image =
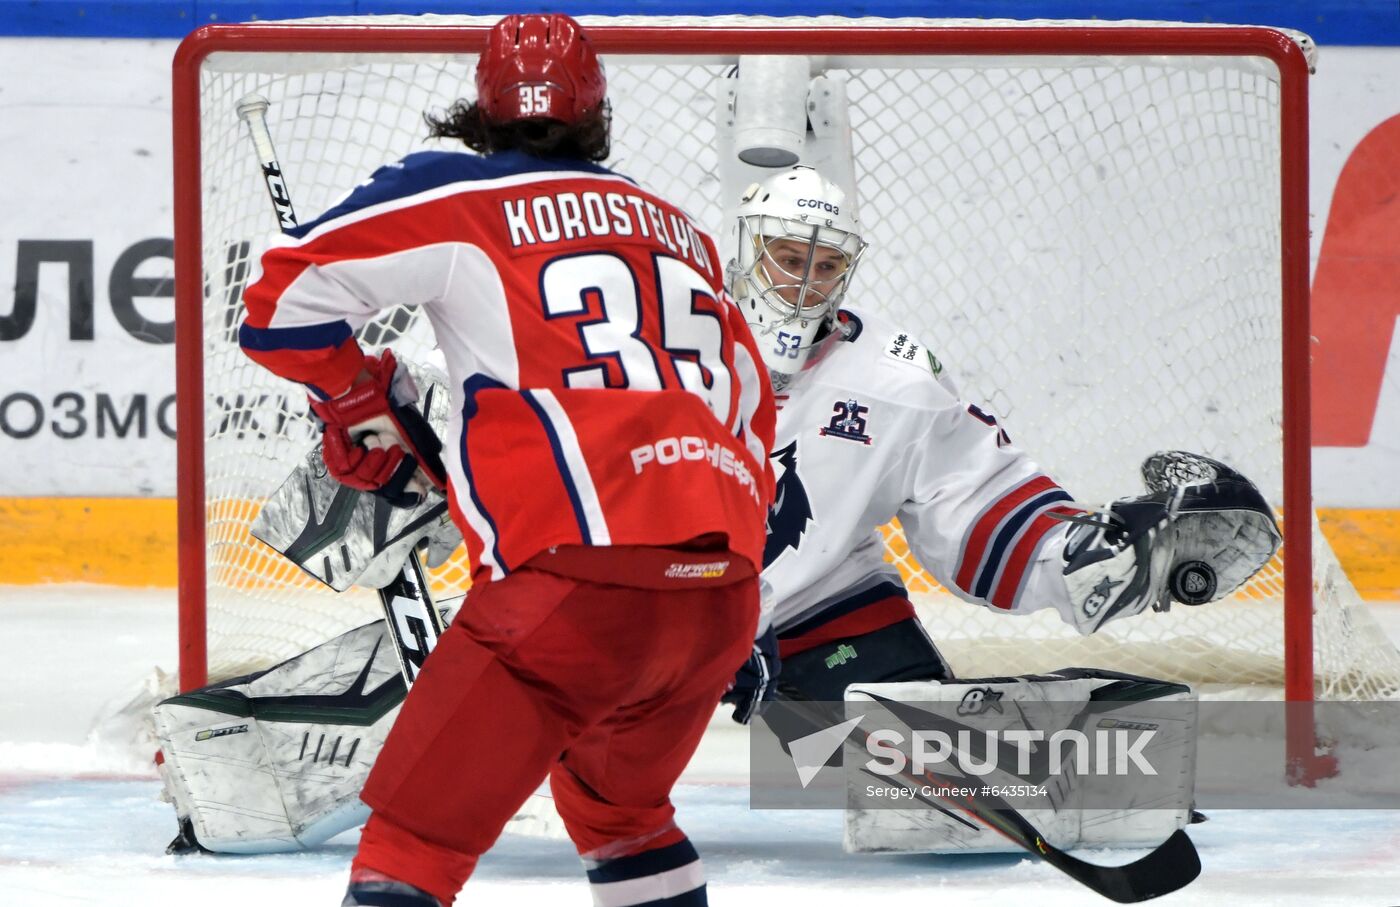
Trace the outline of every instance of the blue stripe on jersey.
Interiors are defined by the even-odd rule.
[[[566,461],[558,435],[548,415],[530,391],[521,391],[522,396],[540,420],[550,444],[556,466],[568,494],[581,535],[583,544],[592,545],[593,541],[579,495]]]
[[[339,346],[353,335],[347,322],[342,320],[326,324],[289,327],[256,328],[244,323],[239,328],[239,342],[242,349],[260,352],[283,350],[302,350],[333,349]]]
[[[473,479],[467,449],[468,427],[471,419],[477,411],[476,394],[483,390],[492,389],[505,389],[506,385],[485,375],[476,374],[469,377],[464,383],[463,425],[460,443],[460,458],[469,494],[475,508],[491,529],[493,537],[492,546],[493,558],[503,574],[509,574],[510,570],[500,553],[499,547],[500,533],[497,525],[486,510],[476,491],[476,484]]]
[[[972,594],[984,600],[989,598],[996,577],[1000,570],[1003,556],[1012,545],[1021,528],[1042,508],[1054,502],[1073,500],[1067,492],[1060,488],[1053,488],[1023,503],[1002,523],[977,575]]]
[[[675,844],[619,858],[589,863],[587,874],[590,883],[597,884],[625,881],[658,874],[688,865],[699,859],[697,851],[688,839],[683,839]]]
[[[600,165],[580,160],[538,158],[516,151],[501,152],[485,156],[463,152],[413,152],[398,162],[382,166],[338,204],[314,220],[286,232],[300,239],[320,225],[362,209],[422,193],[451,183],[494,179],[521,174],[577,171],[612,176],[612,171]]]

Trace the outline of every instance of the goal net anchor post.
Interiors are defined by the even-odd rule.
[[[722,261],[729,262],[737,255],[737,209],[745,189],[772,176],[779,169],[800,164],[812,167],[841,188],[858,221],[859,209],[847,82],[838,73],[813,72],[813,58],[803,55],[742,55],[735,68],[716,80],[716,148],[719,164],[723,219],[717,234]]]

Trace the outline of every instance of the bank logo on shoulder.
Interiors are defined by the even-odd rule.
[[[901,332],[894,335],[889,342],[886,348],[886,355],[898,361],[909,363],[917,363],[922,346],[906,333]]]
[[[885,348],[885,355],[897,361],[916,366],[920,366],[926,363],[933,376],[938,377],[943,373],[944,366],[931,350],[904,332],[899,332],[889,339]]]
[[[869,407],[862,405],[853,397],[844,401],[838,401],[834,404],[833,415],[828,426],[820,429],[819,434],[824,437],[834,437],[859,442],[865,445],[871,445],[873,438],[866,433],[867,421],[864,415],[869,411]]]

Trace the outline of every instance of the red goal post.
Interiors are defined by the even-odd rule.
[[[1194,410],[1265,408],[1259,440],[1234,440],[1227,421],[1181,443],[1162,430],[1162,443],[1217,455],[1256,478],[1280,511],[1286,535],[1278,580],[1256,596],[1281,627],[1280,682],[1286,700],[1306,704],[1315,699],[1314,544],[1321,536],[1312,528],[1309,422],[1308,56],[1305,39],[1269,28],[1141,23],[955,22],[914,20],[584,19],[584,24],[610,71],[620,169],[667,196],[687,191],[701,220],[718,208],[700,195],[714,167],[704,128],[672,139],[677,124],[712,116],[703,81],[744,55],[806,55],[818,66],[850,74],[854,107],[879,96],[887,107],[862,112],[854,133],[871,151],[857,154],[858,187],[875,243],[854,289],[855,299],[899,300],[963,289],[968,300],[935,317],[896,307],[970,391],[999,408],[1030,398],[1030,419],[1017,413],[1012,437],[1025,437],[1035,421],[1064,419],[1064,390],[1086,380],[1076,371],[1024,392],[989,376],[1020,356],[1004,352],[988,366],[944,351],[944,325],[1024,321],[1005,309],[1006,301],[1041,283],[1066,290],[1043,308],[1064,311],[1078,294],[1101,300],[1112,314],[1114,296],[1162,297],[1164,310],[1188,308],[1235,279],[1246,253],[1259,257],[1257,283],[1235,294],[1254,308],[1239,317],[1239,343],[1258,347],[1267,388],[1249,399],[1230,396],[1245,380],[1229,373],[1233,337],[1210,338],[1218,396],[1187,381],[1160,428],[1189,419]],[[259,247],[274,230],[254,165],[228,108],[235,91],[216,87],[224,79],[262,91],[316,72],[316,89],[272,98],[271,123],[293,198],[304,217],[313,216],[373,169],[413,148],[373,112],[337,131],[371,102],[343,102],[351,92],[372,91],[384,119],[418,99],[416,59],[437,81],[425,96],[438,108],[471,91],[468,73],[491,20],[429,17],[388,21],[369,17],[339,21],[205,26],[184,39],[175,57],[173,82],[180,560],[180,684],[187,689],[205,683],[219,657],[210,647],[217,599],[254,599],[278,585],[258,616],[232,618],[222,637],[242,634],[239,622],[275,620],[320,594],[290,568],[249,552],[243,524],[310,439],[304,427],[279,433],[303,418],[289,389],[255,390],[227,330]],[[1231,187],[1254,179],[1258,211],[1239,220],[1167,222],[1138,246],[1096,252],[1092,242],[1151,228],[1142,212],[1168,202],[1178,170],[1219,172],[1184,209],[1251,208],[1232,201]],[[1011,264],[1000,270],[985,249],[938,244],[962,222],[937,220],[961,206],[974,218],[997,206],[975,230],[1009,229],[1029,209],[1048,211],[1037,242],[1078,232],[1088,239],[1045,254],[1012,232],[999,241]],[[1015,137],[978,144],[954,160],[946,144],[910,159],[907,145],[922,133],[979,134],[998,116]],[[1051,474],[1101,454],[1131,471],[1147,450],[1097,451],[1091,421],[1072,432],[1089,438],[1084,452],[1049,455]],[[1237,142],[1249,143],[1265,174],[1234,175],[1233,150],[1211,131],[1215,122],[1241,125]],[[1019,275],[1021,282],[1004,294],[949,271],[958,261]],[[1309,710],[1296,724],[1290,752],[1298,772],[1310,775],[1314,741]],[[1134,291],[1131,273],[1093,284],[1094,269],[1112,270],[1137,256],[1159,286]],[[1071,317],[1045,334],[1095,362],[1093,334],[1074,335]],[[1191,232],[1218,243],[1162,263],[1152,256]],[[415,331],[411,313],[393,316],[367,344],[407,337]],[[910,228],[875,201],[878,194],[923,205]],[[1186,90],[1225,100],[1192,103],[1183,122],[1166,122],[1174,97]],[[269,470],[224,482],[225,465],[241,468],[272,446]],[[312,620],[303,638],[280,628],[259,638],[301,647],[320,640]],[[962,181],[958,172],[1008,151],[1028,153]],[[1166,162],[1136,179],[1116,179],[1148,152]],[[334,154],[354,169],[321,179],[310,172]],[[1112,436],[1140,419],[1126,408],[1098,431]],[[1118,472],[1102,500],[1142,491]],[[1191,76],[1153,81],[1174,60],[1191,61]],[[1080,172],[1064,165],[1082,149],[1101,156]],[[226,212],[237,195],[250,197],[248,221]],[[1045,201],[1018,199],[1016,180],[1037,186]],[[893,255],[882,269],[880,231],[888,224]],[[911,127],[908,110],[933,111],[938,120]],[[1146,138],[1124,151],[1112,144],[1127,130]],[[1087,226],[1066,227],[1056,208],[1077,211]],[[1147,324],[1166,315],[1146,308],[1126,320]],[[941,61],[959,76],[935,89]],[[1217,314],[1205,306],[1176,335]],[[1011,99],[1007,114],[985,112],[999,96]],[[292,653],[256,643],[269,662]],[[1067,194],[1097,177],[1110,188]],[[1212,60],[1246,61],[1215,75]],[[1038,67],[1057,73],[1055,82],[1036,82]],[[215,674],[247,666],[236,657]],[[1246,452],[1266,448],[1257,467]],[[664,81],[670,94],[646,94]],[[1186,630],[1191,640],[1217,631]],[[1177,289],[1177,274],[1197,275]],[[984,333],[971,346],[992,345]],[[980,629],[966,632],[978,648]]]

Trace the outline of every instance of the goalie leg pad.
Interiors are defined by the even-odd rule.
[[[928,728],[966,727],[966,739],[950,731],[951,753],[926,767],[937,781],[977,790],[1043,785],[1048,793],[1019,812],[1054,846],[1063,850],[1087,846],[1153,847],[1189,823],[1194,795],[1196,722],[1195,693],[1183,685],[1100,670],[1071,668],[1045,675],[887,684],[853,684],[846,693],[847,708],[857,704],[868,717],[862,728],[902,734],[904,752],[910,752],[916,727],[928,737]],[[954,802],[937,797],[937,783],[927,788],[931,803],[909,798],[881,800],[901,806],[865,809],[872,799],[864,794],[879,774],[858,758],[859,749],[844,756],[851,802],[864,805],[846,810],[844,849],[853,852],[1015,852],[1021,848],[985,826],[966,820]],[[1157,774],[1131,777],[1103,771],[1106,751],[1099,736],[1121,732],[1143,736],[1139,752]],[[1001,736],[999,759],[992,759],[989,733]],[[892,787],[914,788],[906,777],[890,776]],[[1008,755],[1007,740],[1016,741],[1016,756]],[[871,713],[870,703],[895,703]],[[1116,768],[1121,747],[1106,761]]]
[[[764,721],[786,752],[789,743],[841,720],[840,705],[847,687],[854,683],[876,683],[952,678],[952,670],[930,638],[902,589],[849,611],[837,603],[816,617],[779,632],[779,644],[783,659],[778,681],[778,698],[812,703],[812,709],[769,711]],[[841,753],[839,749],[829,756],[827,765],[840,765]]]
[[[153,709],[161,756],[161,774],[180,823],[194,838],[187,845],[225,853],[265,853],[305,850],[363,822],[369,812],[357,798],[406,692],[398,664],[379,621],[351,631],[267,671],[164,700]]]

